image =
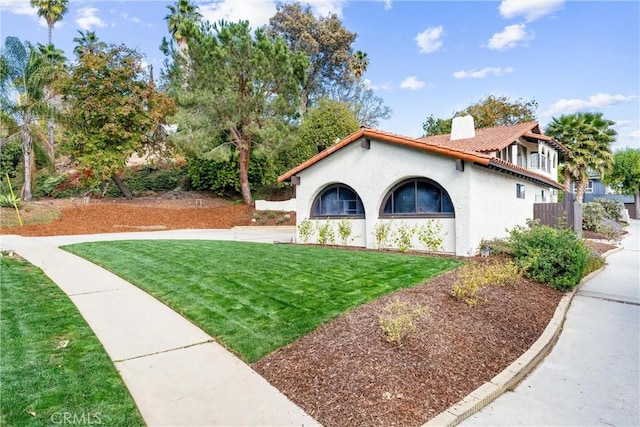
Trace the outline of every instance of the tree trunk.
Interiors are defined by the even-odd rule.
[[[636,189],[634,197],[635,206],[634,207],[634,219],[640,219],[640,188],[636,187]]]
[[[249,163],[250,159],[250,145],[245,142],[238,146],[239,155],[240,171],[240,180],[243,202],[246,205],[252,205],[253,203],[248,176]]]
[[[55,171],[55,158],[54,137],[54,133],[55,125],[53,117],[50,117],[48,123],[48,138],[50,153],[50,157],[52,165]]]
[[[113,173],[111,177],[114,182],[116,185],[127,199],[133,199],[133,197],[130,191],[124,184],[117,174]]]
[[[32,168],[33,162],[33,155],[31,135],[27,127],[23,126],[21,130],[23,158],[24,160],[24,183],[22,191],[22,199],[27,202],[32,200],[32,176],[33,172]]]
[[[576,182],[576,202],[577,202],[582,204],[587,182],[586,180],[581,180]]]

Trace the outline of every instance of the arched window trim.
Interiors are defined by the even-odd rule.
[[[349,186],[345,184],[339,183],[334,183],[336,184],[331,184],[323,188],[316,196],[312,205],[310,214],[310,218],[351,218],[358,219],[365,218],[364,207],[361,199],[358,193],[354,189]],[[321,202],[322,196],[331,190],[336,189],[334,188],[338,188],[338,193],[341,187],[352,192],[356,195],[356,203],[362,207],[362,213],[348,214],[340,214],[336,213],[330,214],[315,214],[319,203]]]
[[[395,218],[399,217],[406,218],[455,218],[455,207],[448,193],[443,187],[433,180],[426,178],[409,178],[398,183],[389,190],[383,199],[379,209],[379,218]],[[426,183],[435,187],[441,191],[441,210],[444,199],[444,196],[448,197],[453,208],[453,212],[430,212],[394,213],[385,213],[384,210],[385,206],[396,190],[405,185],[412,182],[414,183],[421,182]],[[417,196],[414,201],[417,205]]]

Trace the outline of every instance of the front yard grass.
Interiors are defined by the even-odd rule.
[[[33,426],[69,424],[100,424],[112,426],[135,426],[144,424],[134,402],[111,361],[100,343],[68,297],[37,268],[20,259],[4,256],[0,260],[0,334],[1,338],[0,367],[0,425],[15,426]]]
[[[348,310],[401,288],[414,286],[458,265],[456,260],[393,253],[306,246],[218,241],[131,241],[99,242],[70,245],[63,248],[110,270],[154,296],[196,324],[209,334],[218,338],[229,348],[250,363],[310,332]]]

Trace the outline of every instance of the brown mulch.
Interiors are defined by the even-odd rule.
[[[235,226],[250,225],[258,225],[251,221],[255,214],[254,208],[240,204],[233,204],[226,200],[212,196],[196,193],[184,192],[180,196],[164,195],[135,198],[131,200],[119,198],[89,199],[87,204],[82,198],[41,200],[33,203],[37,205],[50,205],[60,210],[61,214],[59,218],[47,224],[7,227],[0,225],[0,234],[14,234],[28,236],[68,235],[181,229],[228,229]],[[275,219],[262,215],[260,221],[260,225],[275,225]],[[278,225],[295,225],[295,215],[290,215],[290,219],[281,221]],[[3,208],[3,215],[10,216],[14,214],[11,209]]]
[[[363,306],[255,363],[254,369],[325,426],[420,425],[458,401],[501,371],[521,355],[535,342],[549,322],[563,294],[550,288],[524,279],[515,287],[488,287],[482,292],[487,301],[472,308],[452,298],[450,293],[456,272],[448,272],[418,287],[400,291]],[[419,321],[417,333],[401,347],[389,344],[378,330],[379,316],[387,303],[396,299],[417,306],[427,306],[430,314]]]
[[[487,287],[481,292],[486,301],[471,308],[449,296],[457,272],[448,272],[420,286],[399,291],[356,309],[254,364],[254,369],[325,426],[419,426],[461,399],[501,371],[521,355],[535,342],[549,322],[563,294],[543,285],[523,279],[513,287]],[[239,225],[264,225],[275,225],[276,218],[255,211],[251,208],[206,195],[186,193],[176,198],[168,196],[138,198],[132,201],[121,199],[92,199],[86,205],[82,199],[37,201],[54,206],[61,211],[61,216],[52,223],[19,227],[0,227],[0,234],[18,234],[26,236],[41,236],[172,229],[228,228]],[[379,332],[379,317],[386,303],[397,299],[417,306],[428,307],[429,314],[418,320],[416,333],[401,348],[388,343]],[[605,243],[588,241],[589,246],[601,254],[616,247]],[[295,215],[290,220],[277,222],[283,225],[295,225]]]

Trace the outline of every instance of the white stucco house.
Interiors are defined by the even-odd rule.
[[[380,242],[374,235],[380,223],[391,223],[391,229],[420,227],[430,222],[441,227],[443,252],[464,256],[475,254],[482,239],[506,236],[506,230],[526,223],[526,219],[533,217],[533,203],[557,202],[557,190],[565,187],[556,180],[559,157],[567,150],[563,145],[542,133],[538,122],[529,122],[506,127],[475,129],[471,115],[454,119],[451,135],[440,135],[421,138],[413,138],[364,127],[279,177],[280,182],[289,181],[296,185],[296,210],[298,226],[307,219],[317,228],[328,223],[336,228],[339,221],[347,218],[353,230],[348,245],[375,248]],[[414,249],[421,250],[421,243],[416,234],[411,239]],[[317,232],[308,240],[312,243],[319,241]],[[298,242],[302,238],[298,229]]]

